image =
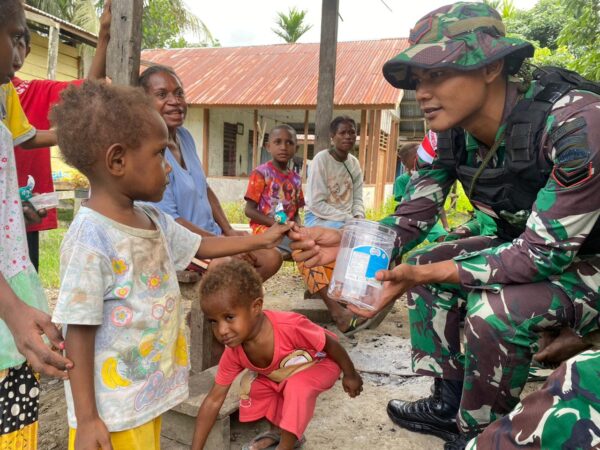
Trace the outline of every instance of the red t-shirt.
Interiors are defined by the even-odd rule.
[[[51,107],[60,100],[60,92],[71,84],[80,85],[85,80],[76,80],[69,82],[64,82],[49,80],[34,80],[26,81],[15,77],[11,80],[18,94],[23,109],[30,123],[38,130],[46,130],[50,128],[48,116]],[[15,146],[15,155],[19,187],[26,185],[29,174],[35,179],[34,193],[45,193],[54,191],[51,168],[50,148],[42,148],[27,150]],[[27,226],[27,231],[39,231],[57,228],[57,216],[56,209],[51,209],[41,223]]]
[[[289,364],[297,364],[327,357],[323,352],[327,334],[337,339],[333,333],[312,322],[304,316],[296,313],[264,310],[264,313],[273,326],[274,346],[274,353],[270,366],[263,368],[255,367],[249,360],[245,353],[242,345],[232,348],[226,347],[219,363],[215,380],[217,384],[228,386],[233,382],[238,374],[247,368],[260,374],[266,375]],[[299,350],[304,352],[304,356],[296,356],[294,360],[288,360],[288,356]]]

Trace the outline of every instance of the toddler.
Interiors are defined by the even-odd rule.
[[[192,446],[194,450],[202,449],[233,381],[244,369],[248,369],[241,379],[239,419],[244,422],[266,418],[272,425],[271,431],[256,436],[246,448],[252,450],[276,445],[278,450],[290,450],[303,444],[303,434],[313,415],[317,396],[332,387],[342,370],[344,390],[353,398],[362,392],[362,380],[345,350],[332,334],[297,313],[263,310],[263,292],[260,279],[255,270],[243,261],[233,260],[219,266],[219,270],[210,272],[202,280],[200,290],[202,311],[212,325],[213,333],[226,347],[220,361],[214,385],[200,407]]]

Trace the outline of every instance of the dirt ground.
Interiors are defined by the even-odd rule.
[[[443,441],[434,437],[409,432],[394,425],[387,416],[385,408],[388,400],[392,398],[415,400],[429,395],[431,379],[411,375],[406,365],[409,357],[408,330],[405,302],[399,301],[378,329],[360,332],[355,339],[347,339],[342,336],[340,340],[352,355],[361,356],[361,349],[373,353],[380,351],[384,356],[393,347],[396,351],[393,361],[384,361],[383,367],[390,363],[393,370],[381,369],[377,364],[362,364],[362,369],[355,360],[364,381],[364,392],[358,397],[352,400],[345,394],[339,382],[330,390],[319,397],[314,417],[305,434],[307,440],[305,450],[385,449],[443,449]],[[66,407],[62,382],[43,379],[42,386],[40,417],[39,446],[40,450],[66,449],[68,431],[66,419]],[[268,309],[271,298],[302,298],[304,290],[301,280],[289,265],[264,285],[266,294],[265,303]],[[265,422],[240,424],[233,415],[231,426],[231,450],[238,450],[254,436],[269,427]],[[188,447],[174,441],[162,439],[162,450],[182,450]],[[48,291],[52,306],[56,298],[56,291]],[[526,392],[535,389],[538,384],[527,386]]]

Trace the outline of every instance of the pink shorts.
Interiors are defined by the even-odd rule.
[[[296,435],[300,439],[313,416],[317,397],[321,393],[331,388],[339,378],[340,368],[332,359],[325,358],[309,368],[299,372],[279,383],[274,382],[265,376],[260,375],[252,382],[248,402],[240,403],[239,418],[241,422],[255,421],[264,417],[273,424]]]

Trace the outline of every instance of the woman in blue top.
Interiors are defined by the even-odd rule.
[[[169,184],[166,189],[162,201],[156,205],[183,226],[196,233],[203,236],[222,235],[229,236],[246,234],[245,232],[234,230],[226,217],[217,197],[208,184],[199,159],[194,141],[190,133],[182,126],[187,112],[187,105],[183,88],[180,80],[176,73],[169,67],[157,65],[148,68],[140,76],[139,83],[149,95],[154,98],[156,108],[163,118],[168,128],[170,141],[168,148],[165,153],[166,158],[172,168],[169,178]],[[277,272],[282,263],[281,254],[275,249],[264,249],[240,256],[248,260],[256,269],[264,281]]]

